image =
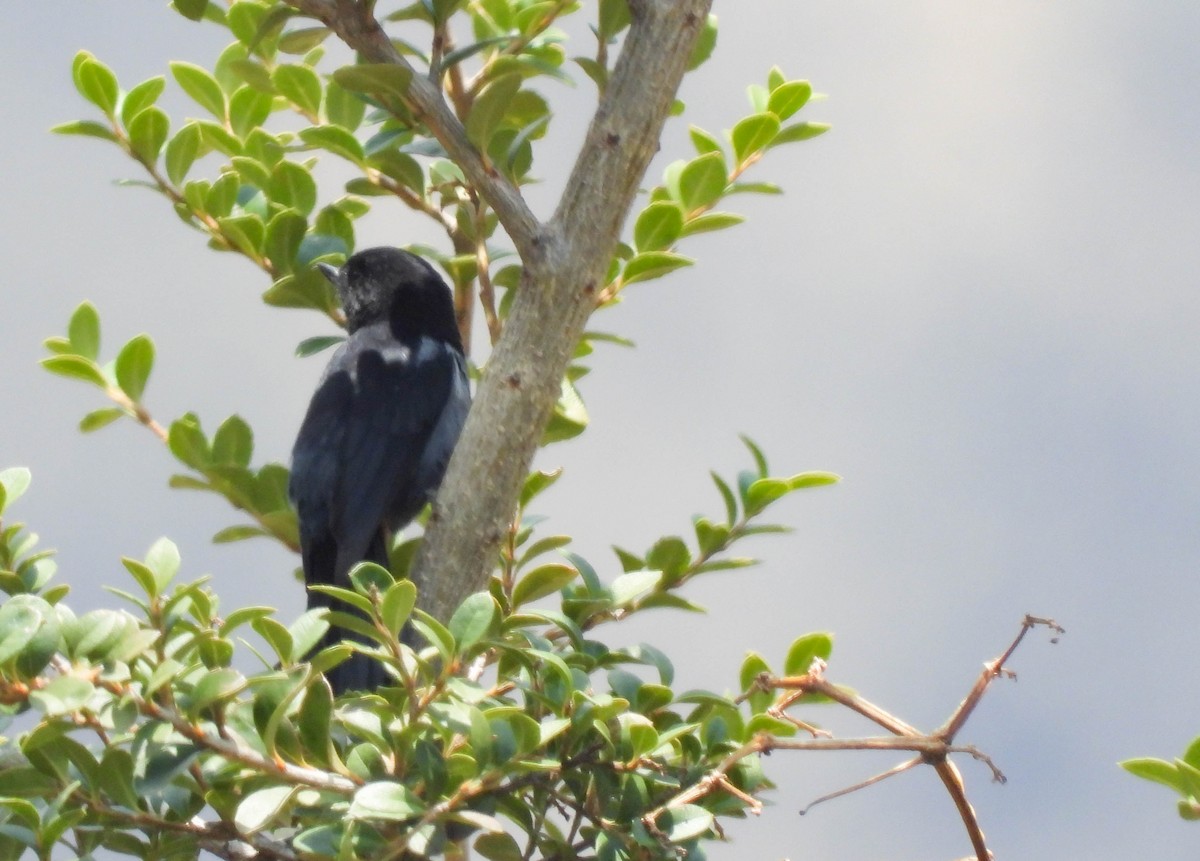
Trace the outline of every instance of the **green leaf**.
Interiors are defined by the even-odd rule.
[[[333,699],[330,686],[322,677],[308,686],[296,723],[297,728],[305,744],[306,751],[323,760],[330,743],[330,726]]]
[[[290,54],[301,55],[306,53],[324,42],[332,32],[329,28],[322,26],[296,29],[281,35],[278,42],[278,48],[281,52]]]
[[[392,63],[373,63],[342,67],[333,73],[334,81],[346,90],[378,96],[387,96],[403,99],[407,94],[411,73],[406,69]]]
[[[134,86],[122,99],[120,109],[122,121],[127,125],[141,110],[154,104],[165,88],[165,78],[161,76],[155,76]]]
[[[50,372],[60,376],[76,379],[91,383],[105,389],[109,383],[100,368],[92,361],[76,355],[56,355],[41,360],[41,364]]]
[[[466,120],[465,127],[468,139],[481,151],[486,151],[493,135],[500,126],[510,104],[520,88],[522,78],[520,74],[515,72],[502,75],[489,83],[477,97]]]
[[[357,129],[365,116],[366,104],[361,96],[346,89],[335,80],[327,81],[325,96],[325,112],[327,121],[350,131]]]
[[[747,96],[754,112],[759,113],[766,110],[769,97],[769,90],[761,85],[757,84],[750,84],[747,88]]]
[[[709,58],[715,48],[717,40],[717,16],[710,13],[700,34],[688,62],[687,70],[691,71],[697,68]]]
[[[114,143],[118,141],[116,134],[108,127],[96,121],[82,120],[73,121],[57,125],[51,128],[51,132],[56,134],[67,135],[88,136],[107,140]]]
[[[579,576],[578,571],[569,565],[553,563],[537,567],[522,577],[514,587],[512,598],[513,607],[517,607],[554,593],[571,583]]]
[[[750,709],[753,714],[759,714],[765,712],[773,703],[775,698],[773,692],[761,690],[755,687],[756,680],[764,674],[771,675],[770,667],[762,657],[754,652],[748,652],[744,660],[739,675],[739,683],[741,691],[747,691],[753,689],[748,698]]]
[[[188,414],[172,423],[168,435],[168,446],[177,459],[189,467],[202,471],[209,466],[211,456],[208,443],[195,416]]]
[[[670,579],[681,573],[691,564],[691,555],[684,541],[676,536],[668,536],[658,540],[646,556],[647,567],[664,572]]]
[[[219,426],[212,439],[212,462],[218,464],[226,463],[246,467],[251,459],[253,448],[253,433],[247,423],[237,415],[232,415]]]
[[[415,585],[411,580],[400,580],[388,587],[384,594],[381,602],[380,613],[383,621],[394,635],[399,635],[409,618],[416,603],[417,593]]]
[[[1196,768],[1200,768],[1200,737],[1197,737],[1191,742],[1183,755],[1182,759],[1190,765]]]
[[[767,460],[761,448],[748,435],[742,434],[738,437],[749,451],[754,461],[757,472],[757,477],[762,478],[767,478],[769,474],[769,469]]]
[[[76,88],[83,97],[99,108],[110,118],[114,115],[120,91],[115,74],[106,66],[86,51],[81,51],[76,55],[73,65],[73,77]]]
[[[818,136],[831,129],[827,123],[803,122],[787,126],[782,128],[771,143],[772,147],[791,142],[807,140]]]
[[[564,376],[560,386],[560,396],[556,403],[552,417],[543,434],[541,442],[543,446],[577,436],[585,430],[589,421],[586,406],[570,379]]]
[[[170,124],[167,115],[157,107],[151,106],[140,111],[128,125],[127,130],[130,142],[130,146],[134,153],[144,164],[151,165],[155,164],[164,144],[168,137]]]
[[[208,120],[199,120],[195,122],[200,129],[203,141],[206,147],[216,150],[230,157],[241,155],[242,149],[240,140],[220,125]]]
[[[832,651],[833,642],[830,634],[823,632],[806,634],[795,640],[789,648],[784,665],[784,674],[788,676],[797,676],[805,674],[809,671],[814,660],[828,661]]]
[[[199,155],[202,139],[199,127],[194,123],[188,123],[173,136],[167,145],[165,153],[165,165],[168,179],[177,186],[183,184],[189,170]]]
[[[307,221],[304,215],[291,209],[286,209],[273,216],[267,225],[263,249],[263,253],[270,261],[277,275],[282,275],[293,271],[297,255],[307,230]]]
[[[307,116],[314,118],[319,114],[322,92],[321,80],[312,69],[306,66],[289,64],[277,67],[271,74],[272,83],[281,94],[296,106]]]
[[[16,671],[23,676],[33,676],[41,673],[56,652],[62,648],[62,635],[56,610],[42,598],[29,594],[19,594],[9,598],[0,608],[0,633],[26,628],[27,623],[18,620],[26,618],[26,612],[30,611],[38,617],[37,625],[28,637],[22,634],[19,638],[20,644],[16,649]],[[0,646],[0,663],[8,663],[14,654],[8,654],[12,645],[7,639],[7,634],[0,634],[6,646]]]
[[[834,473],[821,471],[810,471],[791,476],[787,481],[791,490],[803,489],[831,485],[841,481],[841,476]]]
[[[655,570],[630,571],[619,576],[614,580],[609,588],[613,603],[617,605],[624,605],[642,596],[657,586],[662,580],[662,572]]]
[[[240,181],[238,200],[242,205],[244,210],[265,217],[267,209],[261,206],[256,197],[270,182],[270,167],[255,158],[246,156],[238,156],[230,159],[230,165],[236,173]]]
[[[227,699],[238,693],[245,686],[246,681],[242,674],[233,668],[222,667],[209,671],[200,677],[193,687],[189,705],[192,713],[197,714],[223,699]]]
[[[153,343],[149,337],[145,334],[136,336],[124,345],[116,359],[115,366],[115,375],[119,386],[134,403],[140,401],[153,365],[155,353]]]
[[[684,223],[684,217],[679,205],[672,201],[659,201],[649,205],[639,215],[634,228],[634,242],[639,251],[656,251],[668,248],[681,236]]]
[[[81,432],[88,433],[98,430],[110,424],[125,415],[125,410],[115,407],[97,409],[85,415],[78,425]]]
[[[257,537],[268,536],[270,533],[260,527],[242,524],[224,528],[215,533],[212,539],[213,543],[217,544],[232,543]]]
[[[450,68],[494,45],[505,44],[511,42],[512,37],[506,34],[482,39],[452,50],[443,57],[440,68],[444,72]]]
[[[698,155],[704,155],[710,153],[721,153],[723,156],[724,151],[721,143],[715,136],[703,129],[693,125],[689,127],[689,134]]]
[[[485,833],[476,839],[473,846],[478,854],[489,861],[523,861],[525,855],[512,836],[506,833]],[[624,0],[616,0],[616,2],[624,2]]]
[[[681,234],[684,237],[700,233],[719,230],[738,225],[745,221],[745,217],[739,214],[727,212],[706,212],[691,218],[684,224]]]
[[[703,836],[713,828],[715,821],[713,814],[699,805],[686,804],[676,807],[670,808],[660,815],[656,824],[672,843],[682,843]]]
[[[552,470],[536,470],[528,474],[523,485],[519,501],[522,508],[526,507],[531,501],[555,483],[563,475],[562,467]]]
[[[465,653],[487,635],[498,616],[499,610],[493,597],[488,592],[479,592],[471,595],[460,604],[453,614],[447,626],[455,641],[459,654]]]
[[[247,137],[251,132],[264,124],[269,116],[273,106],[273,96],[247,85],[237,89],[230,98],[229,107],[229,115],[230,125],[235,135],[242,138]]]
[[[69,675],[57,677],[44,687],[31,693],[29,697],[31,703],[48,716],[65,715],[77,711],[87,704],[95,691],[94,686],[84,678]]]
[[[305,358],[316,354],[345,341],[347,339],[343,336],[318,336],[304,339],[297,347],[295,353],[298,358]]]
[[[310,172],[298,163],[284,160],[280,162],[272,171],[270,183],[266,190],[273,201],[294,209],[305,215],[310,214],[316,204],[317,196],[317,186]]]
[[[1173,763],[1153,758],[1137,758],[1125,760],[1119,763],[1120,767],[1137,777],[1167,786],[1184,795],[1188,794],[1185,780]]]
[[[680,200],[685,211],[690,213],[696,210],[708,208],[722,197],[727,185],[727,171],[723,155],[718,152],[711,152],[693,159],[684,166],[679,176],[679,186]]]
[[[610,41],[630,24],[631,20],[628,0],[600,0],[598,22],[598,36],[606,41]]]
[[[151,546],[146,555],[144,563],[153,575],[159,592],[164,591],[169,583],[178,572],[181,561],[177,546],[167,538],[160,538]]]
[[[218,180],[214,182],[205,195],[203,208],[205,212],[218,218],[229,215],[237,198],[238,190],[240,186],[239,178],[236,173],[228,172],[221,175]]]
[[[325,125],[302,129],[299,134],[300,138],[308,145],[320,148],[340,156],[358,165],[362,165],[365,160],[365,155],[361,144],[349,130],[336,125]]]
[[[216,79],[205,69],[196,65],[180,61],[171,61],[169,65],[174,78],[183,90],[198,104],[210,113],[220,122],[224,122],[226,118],[226,102],[224,93]]]
[[[25,493],[31,481],[31,473],[29,469],[24,467],[13,467],[0,471],[0,511],[0,515],[12,503]]]
[[[531,561],[539,556],[568,545],[571,541],[570,536],[560,535],[553,535],[536,540],[529,547],[525,548],[518,561],[518,568],[523,568]]]
[[[281,816],[295,794],[299,791],[299,787],[283,785],[269,787],[252,792],[239,803],[233,820],[241,833],[248,835],[262,829]]]
[[[774,114],[768,112],[751,115],[740,120],[730,132],[735,156],[740,164],[744,164],[746,160],[768,148],[779,132],[780,128],[780,121]]]
[[[90,360],[94,360],[98,357],[100,345],[100,323],[98,313],[94,305],[85,301],[79,305],[73,313],[68,325],[68,336],[72,350],[78,355]]]
[[[31,641],[41,625],[42,616],[35,608],[19,603],[7,602],[0,607],[0,664],[6,664],[20,653]]]
[[[781,188],[775,184],[763,182],[755,183],[735,183],[729,187],[726,193],[728,195],[739,193],[753,193],[774,195],[778,195],[783,193]],[[780,143],[777,136],[775,143]]]
[[[171,4],[180,14],[189,19],[195,21],[202,20],[208,7],[208,0],[172,0]]]
[[[403,784],[387,781],[381,781],[367,784],[357,790],[346,814],[347,818],[354,820],[370,819],[401,821],[420,816],[426,808],[419,798]]]
[[[218,77],[227,89],[236,88],[238,82],[244,83],[254,90],[273,97],[275,91],[271,81],[269,70],[259,62],[246,56],[244,47],[236,43],[226,50],[230,56],[227,62],[227,70],[218,65],[217,69]],[[222,60],[226,59],[223,53]]]
[[[217,220],[223,236],[231,242],[235,248],[252,259],[258,260],[262,253],[262,248],[265,238],[265,227],[261,218],[252,214],[220,217]]]
[[[808,81],[791,81],[780,85],[772,90],[768,100],[767,109],[778,117],[780,121],[786,120],[804,107],[811,97],[813,89]]]
[[[640,281],[645,281],[661,277],[677,269],[691,265],[694,261],[690,258],[673,252],[661,251],[649,251],[636,254],[626,265],[623,271],[622,280],[626,285]]]

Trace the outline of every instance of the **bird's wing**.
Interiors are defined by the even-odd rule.
[[[344,419],[354,399],[354,385],[346,358],[348,344],[343,344],[334,354],[313,396],[293,448],[288,491],[298,515],[304,569],[307,582],[333,584],[337,544],[331,528],[333,494],[338,483],[341,455],[346,428]]]
[[[353,393],[344,416],[345,429],[340,448],[337,479],[331,502],[331,528],[338,545],[337,571],[342,574],[363,556],[387,520],[397,529],[396,513],[402,511],[405,522],[414,516],[441,479],[421,469],[434,431],[450,399],[460,365],[452,348],[439,341],[422,337],[406,344],[394,341],[384,325],[367,327],[355,333],[347,356],[352,362]]]

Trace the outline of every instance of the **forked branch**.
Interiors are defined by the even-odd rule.
[[[1005,777],[988,756],[972,746],[954,745],[954,738],[970,717],[993,680],[1000,677],[1016,677],[1005,666],[1020,643],[1033,627],[1047,627],[1054,633],[1053,642],[1065,631],[1051,619],[1026,615],[1018,635],[999,657],[986,663],[977,681],[943,726],[931,733],[923,733],[880,707],[826,680],[824,662],[819,660],[802,676],[774,677],[764,673],[736,700],[740,703],[759,690],[783,692],[770,711],[778,715],[806,695],[820,694],[886,729],[892,736],[845,739],[818,737],[807,739],[782,739],[763,732],[732,753],[703,778],[645,816],[643,822],[652,833],[660,834],[655,821],[664,811],[691,803],[719,789],[741,796],[728,781],[729,771],[748,756],[779,750],[902,750],[915,752],[918,756],[864,781],[818,798],[800,812],[804,813],[817,804],[863,789],[921,764],[932,765],[950,794],[974,849],[976,859],[991,859],[977,816],[968,800],[960,771],[949,758],[954,753],[966,754],[990,767],[994,781],[1005,782]],[[762,805],[752,798],[748,805],[752,813],[759,813]]]

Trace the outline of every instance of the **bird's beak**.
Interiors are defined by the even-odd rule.
[[[325,277],[329,281],[337,288],[343,287],[343,277],[341,269],[325,262],[318,262],[316,267]]]

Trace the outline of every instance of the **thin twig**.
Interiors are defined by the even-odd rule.
[[[494,346],[500,338],[502,325],[496,310],[495,293],[490,274],[490,259],[486,244],[486,205],[472,193],[472,210],[475,237],[474,246],[480,302],[489,333],[490,343]]]
[[[920,757],[916,757],[858,783],[819,797],[811,802],[799,811],[799,815],[804,815],[817,805],[847,795],[883,781],[888,778],[902,773],[916,766],[923,764],[924,760]]]

